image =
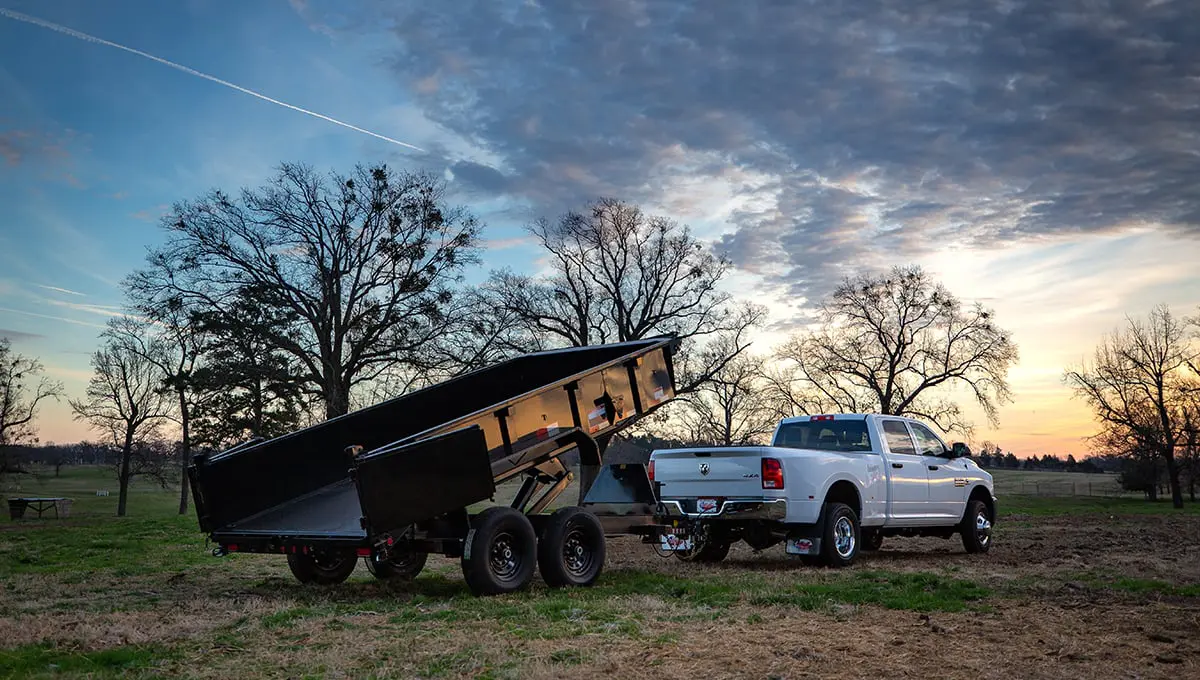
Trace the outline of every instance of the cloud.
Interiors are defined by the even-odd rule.
[[[19,310],[5,307],[0,307],[0,312],[4,312],[18,314],[32,317],[58,321],[74,325],[103,329],[106,328],[104,325],[63,317]]]
[[[517,237],[490,239],[483,239],[480,245],[483,249],[489,251],[503,250],[528,246],[536,244],[536,239],[531,236],[519,236]]]
[[[35,284],[37,287],[52,291],[70,295],[83,297],[86,294],[75,291],[58,287],[39,284]]]
[[[156,223],[169,213],[170,206],[164,204],[141,210],[131,213],[131,217],[140,221]]]
[[[120,317],[125,315],[120,306],[106,305],[84,304],[70,302],[66,301],[49,299],[43,299],[42,302],[55,306],[68,308],[70,309],[107,317]]]
[[[1185,239],[1200,236],[1200,25],[1188,4],[1117,0],[1103,5],[1079,0],[1045,3],[943,1],[826,3],[574,2],[407,3],[381,10],[401,44],[391,62],[398,78],[408,85],[426,117],[499,159],[498,163],[456,163],[453,176],[476,191],[500,193],[551,214],[604,194],[665,205],[688,179],[722,177],[734,190],[723,217],[733,224],[718,244],[738,265],[795,297],[820,295],[848,271],[905,261],[944,247],[992,248],[1007,243],[1122,231],[1133,225],[1155,224]]]
[[[62,164],[70,163],[71,157],[68,146],[75,137],[74,131],[68,129],[56,134],[36,129],[11,129],[0,131],[0,156],[10,168],[33,163]],[[71,180],[78,181],[71,176]]]
[[[45,338],[45,336],[40,334],[26,332],[3,328],[0,328],[0,337],[4,337],[10,340],[19,341],[35,340]]]

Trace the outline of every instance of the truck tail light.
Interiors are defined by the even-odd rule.
[[[654,482],[655,470],[655,462],[652,458],[648,464],[647,470],[648,478],[650,482]]]
[[[784,489],[784,481],[782,465],[780,460],[775,458],[763,458],[761,462],[761,477],[763,489]]]

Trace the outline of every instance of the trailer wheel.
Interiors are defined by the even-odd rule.
[[[298,581],[305,584],[334,585],[344,582],[355,569],[358,559],[355,550],[329,550],[320,552],[302,553],[288,553],[287,559],[290,570]]]
[[[495,595],[526,589],[532,580],[536,561],[536,536],[530,520],[522,513],[512,508],[499,506],[489,508],[473,518],[472,527],[467,539],[461,564],[464,577],[471,591],[477,595]]]
[[[581,508],[572,506],[561,508],[554,512],[546,522],[538,543],[538,563],[543,580],[551,587],[580,586],[591,586],[602,572],[606,551],[604,529],[594,514]]]
[[[423,569],[428,557],[427,553],[413,550],[394,549],[386,560],[380,561],[372,557],[366,558],[367,568],[374,577],[381,580],[393,579],[407,581],[415,579]]]

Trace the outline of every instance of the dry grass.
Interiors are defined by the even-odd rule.
[[[343,586],[326,589],[295,584],[280,557],[244,555],[208,559],[190,518],[113,526],[85,516],[74,528],[48,522],[21,524],[0,535],[0,625],[0,677],[76,676],[295,677],[688,678],[778,677],[901,678],[1200,678],[1200,515],[1139,516],[1088,511],[1065,514],[1011,513],[1002,518],[994,550],[986,556],[967,556],[956,539],[893,540],[849,570],[804,569],[776,548],[757,555],[741,544],[724,564],[705,567],[663,558],[631,538],[611,541],[607,571],[594,589],[551,591],[538,583],[530,593],[494,598],[470,597],[454,561],[432,557],[426,574],[409,586],[375,582],[362,569]],[[120,547],[124,555],[103,559],[108,542]]]

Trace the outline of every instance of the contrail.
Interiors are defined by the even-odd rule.
[[[284,102],[224,80],[157,56],[94,36],[54,23],[0,7],[0,14],[14,20],[38,26],[85,41],[107,46],[131,53],[156,62],[283,107],[330,122],[335,124],[397,145],[424,152],[420,147],[379,134],[307,109]]]

